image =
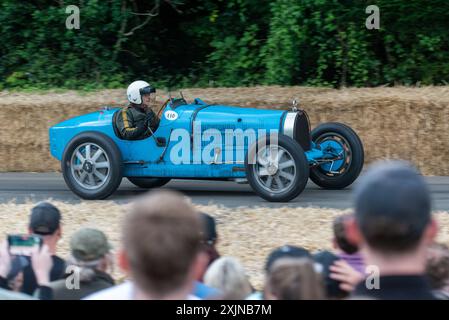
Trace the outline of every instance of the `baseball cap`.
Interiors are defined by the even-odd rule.
[[[330,298],[340,298],[344,297],[348,295],[348,293],[344,291],[340,288],[340,282],[329,277],[331,272],[330,267],[337,261],[341,259],[331,252],[326,250],[317,252],[313,255],[313,259],[320,267],[318,268],[322,277],[326,292],[327,296]]]
[[[55,206],[50,203],[46,202],[42,202],[32,208],[31,213],[29,226],[33,233],[40,235],[49,235],[54,233],[58,229],[60,225],[61,215],[59,210]]]
[[[307,249],[300,247],[289,245],[286,245],[279,247],[272,251],[268,256],[265,266],[265,271],[268,272],[273,265],[275,261],[276,261],[281,258],[312,258],[311,254]]]
[[[200,212],[200,214],[203,221],[204,229],[203,233],[204,241],[208,244],[212,244],[216,241],[217,237],[216,224],[215,219],[211,216],[205,213]]]
[[[77,260],[87,262],[96,260],[101,258],[109,252],[112,248],[107,239],[106,235],[101,231],[96,229],[90,228],[82,228],[73,234],[70,241],[70,248],[72,256]]]

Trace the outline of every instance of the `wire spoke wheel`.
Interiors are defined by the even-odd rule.
[[[329,154],[335,160],[322,164],[318,166],[318,170],[322,173],[330,177],[334,177],[345,173],[351,165],[352,161],[352,149],[349,143],[345,137],[338,133],[332,132],[323,134],[316,139],[316,143],[320,145],[323,151]]]
[[[311,135],[314,142],[319,145],[324,154],[323,159],[320,159],[320,164],[313,166],[310,170],[310,177],[313,182],[322,188],[331,189],[342,189],[352,184],[359,175],[363,167],[364,161],[364,151],[362,142],[356,133],[349,126],[339,123],[332,122],[330,123],[325,123],[319,126],[312,131]]]

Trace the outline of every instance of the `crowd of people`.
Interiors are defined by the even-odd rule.
[[[137,198],[130,206],[122,224],[120,248],[113,249],[103,231],[91,228],[81,228],[70,238],[70,255],[64,259],[57,252],[58,242],[63,236],[60,211],[48,202],[40,203],[31,210],[28,233],[41,237],[44,243],[28,256],[18,256],[10,254],[7,241],[3,242],[0,249],[0,299],[89,300],[185,299],[279,300],[334,299],[449,299],[449,248],[435,240],[438,232],[437,224],[431,212],[431,198],[425,180],[411,165],[400,162],[385,162],[372,166],[359,180],[354,190],[354,213],[338,216],[333,223],[333,250],[311,252],[303,247],[287,244],[273,250],[265,260],[263,289],[258,290],[252,285],[243,265],[234,257],[220,255],[216,245],[219,240],[216,222],[211,215],[197,211],[182,195],[171,191],[154,191]],[[116,264],[125,275],[127,279],[117,284],[111,274]]]

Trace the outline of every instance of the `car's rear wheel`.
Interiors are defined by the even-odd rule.
[[[170,179],[166,178],[155,178],[135,177],[128,177],[127,179],[132,183],[138,187],[147,189],[154,188],[162,187],[170,181]]]
[[[337,160],[325,163],[312,167],[310,171],[310,177],[313,182],[322,188],[331,189],[342,189],[352,184],[359,175],[363,167],[364,161],[364,151],[362,142],[356,133],[349,127],[340,123],[325,123],[315,128],[311,133],[312,139],[322,150],[331,155],[334,154]]]
[[[119,186],[122,178],[122,161],[120,151],[114,142],[110,138],[103,134],[98,132],[85,132],[73,138],[68,144],[64,152],[61,164],[64,179],[69,188],[76,194],[84,199],[92,200],[108,198]]]
[[[246,171],[248,182],[256,193],[266,200],[273,202],[286,202],[298,196],[304,189],[307,183],[309,176],[309,166],[306,157],[302,148],[296,141],[284,135],[279,135],[277,143],[262,139],[256,142],[249,150],[246,160]]]

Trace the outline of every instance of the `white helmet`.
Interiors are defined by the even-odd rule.
[[[156,91],[150,84],[144,81],[140,80],[136,81],[135,81],[128,86],[127,91],[127,97],[129,101],[130,102],[134,104],[141,104],[142,102],[142,95],[144,94],[148,94]]]

